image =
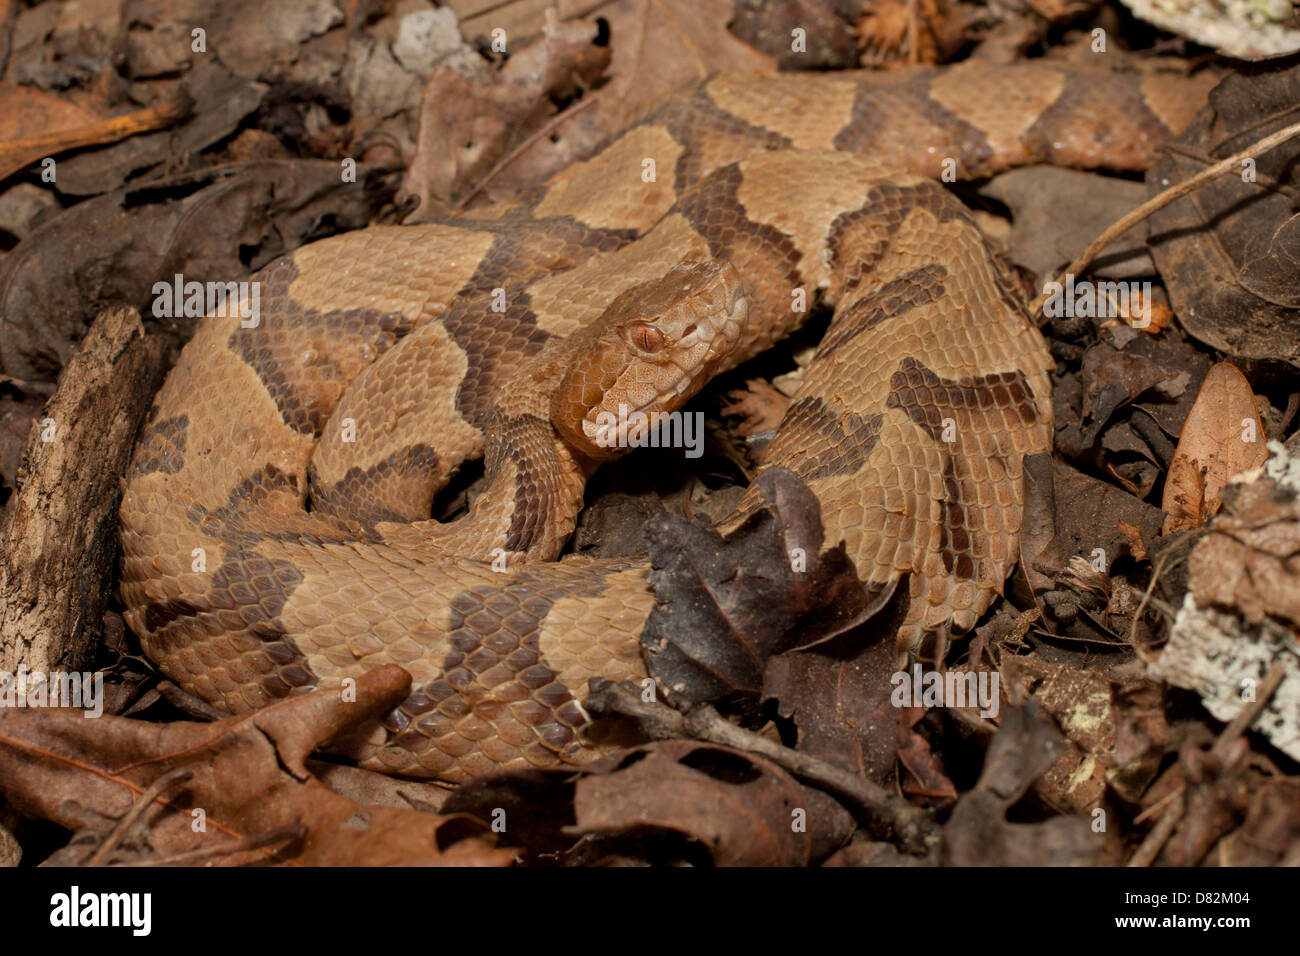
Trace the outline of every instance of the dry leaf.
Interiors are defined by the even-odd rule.
[[[1222,362],[1212,367],[1205,379],[1182,431],[1166,482],[1162,506],[1166,516],[1162,533],[1166,535],[1202,524],[1220,509],[1222,488],[1235,476],[1260,466],[1268,457],[1264,432],[1250,385],[1240,371],[1230,363]]]
[[[1265,476],[1239,488],[1223,514],[1214,522],[1208,535],[1194,549],[1189,564],[1189,587],[1201,606],[1236,607],[1251,624],[1260,624],[1268,615],[1300,626],[1300,537],[1300,499]]]
[[[1067,746],[1038,703],[1031,701],[1023,707],[1004,708],[999,729],[986,754],[983,771],[975,788],[960,797],[943,832],[942,860],[949,865],[997,866],[1001,865],[1044,866],[1084,865],[1097,862],[1104,843],[1091,832],[1087,819],[1079,816],[1050,818],[1038,823],[1012,823],[1007,820],[1007,811],[1018,802],[1031,785],[1054,765]]]
[[[357,678],[355,702],[346,701],[338,688],[287,699],[250,715],[209,724],[182,722],[163,724],[106,716],[88,721],[81,710],[32,710],[0,707],[0,794],[21,813],[54,821],[70,829],[82,829],[89,818],[121,819],[159,778],[178,770],[190,771],[189,781],[155,796],[143,815],[148,848],[135,851],[141,860],[244,847],[216,858],[223,863],[286,862],[299,865],[391,865],[395,864],[508,865],[514,851],[495,848],[478,821],[389,807],[365,807],[333,792],[310,773],[303,762],[319,744],[362,722],[386,712],[409,693],[410,675],[392,664]],[[246,848],[262,834],[300,832],[301,836],[286,847]]]
[[[889,700],[894,687],[890,679],[898,667],[897,651],[891,640],[878,640],[865,647],[844,646],[855,642],[848,638],[816,648],[779,655],[768,662],[762,697],[776,701],[779,715],[793,722],[797,733],[796,749],[882,784],[892,781],[896,759],[896,739],[901,715]]]
[[[1036,275],[1053,272],[1077,258],[1104,229],[1143,201],[1146,192],[1143,184],[1094,173],[1039,165],[1010,169],[995,176],[979,192],[997,200],[1011,209],[1012,227],[1005,244],[1007,258]],[[1092,271],[1107,279],[1136,279],[1151,275],[1155,267],[1146,250],[1143,234],[1135,233],[1118,238],[1099,253]],[[1061,208],[1071,208],[1072,215],[1060,215]]]
[[[774,61],[737,40],[726,28],[734,13],[732,0],[618,0],[599,9],[597,15],[608,22],[613,52],[609,70],[610,82],[600,93],[597,122],[606,133],[619,130],[683,88],[714,73],[726,71],[773,71]],[[571,5],[588,10],[591,4],[579,1]]]
[[[503,200],[589,155],[597,145],[694,82],[718,71],[773,70],[775,60],[746,46],[725,29],[734,14],[731,0],[617,0],[601,7],[587,20],[560,23],[550,38],[544,38],[514,54],[492,84],[484,89],[450,81],[458,90],[450,97],[436,89],[437,72],[431,77],[421,117],[420,149],[434,159],[417,159],[403,191],[465,198],[462,188],[473,183],[477,189],[490,167],[492,179],[478,199]],[[564,65],[581,39],[580,62],[584,69],[573,68],[552,79],[565,82],[582,73],[565,94],[555,92],[556,81],[543,82],[540,97],[531,91],[535,66],[525,71],[513,66],[520,57],[543,62],[548,70]],[[438,144],[439,127],[462,128],[473,126],[475,135],[446,144]],[[590,12],[591,3],[575,0],[558,6],[559,21]],[[598,77],[585,70],[595,54],[609,54],[608,69]],[[478,153],[485,135],[492,136],[493,152],[503,160],[499,167]],[[578,90],[585,91],[553,125],[554,101],[571,101]],[[436,155],[472,142],[476,146],[448,159]],[[506,84],[507,77],[523,73],[524,93]],[[486,96],[499,105],[486,114],[474,104]],[[590,37],[607,35],[607,45],[592,46]],[[504,107],[508,107],[506,128],[497,128]],[[511,119],[522,105],[526,119]],[[436,167],[428,172],[419,169],[428,163]]]
[[[557,854],[567,852],[574,846],[575,838],[570,829],[575,822],[573,800],[578,770],[526,770],[495,774],[467,782],[451,793],[442,809],[443,813],[465,813],[503,829],[512,845],[527,852],[523,858],[526,864],[539,854]],[[594,772],[597,767],[589,766],[580,772]]]
[[[733,390],[727,393],[728,404],[723,405],[721,410],[724,415],[741,418],[732,430],[741,437],[770,433],[776,431],[790,403],[789,399],[763,379],[749,379],[744,389]]]
[[[1111,483],[1105,482],[1076,470],[1058,459],[1052,462],[1052,481],[1055,509],[1055,539],[1050,553],[1040,552],[1035,560],[1056,574],[1064,571],[1068,556],[1092,553],[1093,549],[1102,548],[1108,556],[1122,555],[1130,540],[1117,524],[1121,521],[1138,528],[1147,541],[1158,535],[1161,515],[1157,509]],[[1054,564],[1048,560],[1049,554],[1060,557],[1060,564]]]
[[[1120,408],[1124,407],[1152,389],[1164,387],[1176,380],[1181,371],[1149,356],[1119,349],[1100,341],[1085,352],[1081,374],[1083,385],[1082,411],[1087,426],[1084,432],[1084,442],[1090,446]]]
[[[421,203],[405,220],[407,224],[429,221],[445,213],[452,200],[466,201],[486,183],[491,171],[514,149],[521,149],[538,136],[551,147],[555,141],[541,134],[554,120],[556,102],[569,100],[596,83],[609,61],[609,49],[594,44],[598,31],[594,23],[563,23],[517,53],[484,82],[472,82],[450,67],[441,65],[430,74],[423,91],[417,150],[399,193],[399,200],[415,195]],[[527,181],[539,181],[577,157],[568,153],[555,153],[553,165],[535,171],[522,156],[511,156],[508,163],[513,175]],[[494,189],[510,189],[510,182],[504,179],[494,182]]]
[[[1295,296],[1295,192],[1300,182],[1300,141],[1290,140],[1243,164],[1240,174],[1219,176],[1150,216],[1148,245],[1180,327],[1194,338],[1229,356],[1300,361],[1300,315]],[[1163,158],[1145,176],[1149,196],[1156,195],[1202,171],[1208,161],[1222,160],[1237,150],[1295,122],[1295,105],[1300,99],[1300,57],[1291,56],[1230,74],[1209,95],[1209,103],[1176,141],[1166,145]]]
[[[904,793],[917,795],[936,800],[951,800],[957,797],[956,788],[943,769],[939,758],[932,748],[931,741],[917,732],[916,727],[928,712],[926,707],[908,707],[903,710],[896,727],[898,762],[909,774],[900,785]]]
[[[834,849],[849,836],[853,824],[844,810],[815,791],[802,787],[779,767],[760,757],[716,745],[684,740],[669,740],[633,750],[611,773],[585,775],[577,783],[574,798],[575,827],[571,831],[580,834],[621,834],[652,828],[674,831],[702,843],[718,866],[805,866]]]
[[[1119,519],[1116,523],[1117,529],[1130,541],[1130,553],[1135,560],[1142,561],[1147,560],[1149,554],[1143,538],[1141,529],[1137,526]]]
[[[150,184],[149,189],[130,189],[87,200],[42,221],[0,264],[0,372],[28,381],[52,381],[74,352],[89,320],[102,311],[127,303],[146,313],[153,302],[152,283],[177,272],[197,281],[238,278],[327,230],[362,227],[371,219],[373,195],[340,179],[337,162],[326,160],[284,160],[202,169]],[[196,320],[179,317],[162,323],[186,334]],[[370,167],[361,167],[369,181]]]
[[[724,538],[712,529],[677,515],[660,514],[644,525],[652,568],[648,575],[657,603],[640,637],[649,670],[667,696],[679,695],[697,703],[758,694],[762,688],[765,662],[774,654],[821,644],[863,623],[888,605],[897,583],[874,592],[861,583],[842,543],[822,551],[823,533],[818,500],[796,475],[784,468],[770,468],[755,481],[766,505]]]
[[[0,83],[0,181],[33,162],[73,148],[115,142],[126,137],[167,126],[184,114],[185,106],[179,102],[141,110],[104,120],[63,99],[33,88]],[[31,130],[40,130],[40,134],[32,135]]]

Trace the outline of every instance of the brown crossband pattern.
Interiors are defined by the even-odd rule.
[[[798,327],[815,301],[833,308],[832,322],[768,451],[767,465],[792,469],[818,497],[828,546],[842,541],[861,578],[877,589],[908,578],[899,654],[939,661],[951,636],[973,626],[1001,589],[1016,560],[1023,514],[1023,457],[1051,447],[1050,357],[998,259],[959,200],[935,182],[947,159],[962,178],[1032,161],[1142,168],[1203,98],[1207,81],[1088,73],[1040,63],[1008,68],[973,62],[956,67],[873,74],[714,76],[650,114],[504,212],[472,213],[414,227],[375,227],[309,244],[259,272],[261,315],[204,317],[158,396],[137,448],[121,501],[122,589],[127,621],[162,670],[187,690],[232,713],[245,713],[286,696],[338,685],[380,665],[399,664],[411,673],[413,692],[398,708],[331,746],[378,769],[461,781],[502,769],[563,767],[599,757],[609,729],[591,724],[582,702],[590,678],[644,679],[639,637],[655,603],[644,561],[558,560],[582,503],[585,479],[598,462],[627,450],[601,414],[621,407],[672,415],[716,373],[737,366]],[[464,518],[442,525],[428,509],[466,461],[484,458],[485,484]],[[733,528],[760,504],[752,489],[719,530]]]

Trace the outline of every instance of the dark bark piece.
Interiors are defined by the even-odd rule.
[[[57,391],[34,421],[23,462],[0,529],[0,670],[14,671],[23,663],[31,670],[78,669],[90,661],[97,636],[93,630],[103,618],[118,548],[116,515],[122,476],[129,461],[135,436],[165,371],[166,338],[145,333],[135,309],[123,308],[104,313],[94,324],[61,377]]]

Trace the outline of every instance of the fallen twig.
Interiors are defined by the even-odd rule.
[[[1160,807],[1165,808],[1154,827],[1126,865],[1132,867],[1144,867],[1152,864],[1186,812],[1186,784],[1183,783],[1138,817],[1135,823],[1157,814]],[[1286,665],[1279,661],[1274,664],[1260,684],[1255,700],[1247,703],[1233,720],[1226,726],[1210,749],[1210,754],[1221,758],[1226,756],[1228,749],[1258,717],[1284,679],[1286,672]],[[1152,787],[1157,787],[1167,774],[1173,773],[1178,764],[1165,771]]]
[[[177,768],[155,779],[151,785],[134,803],[130,810],[121,817],[96,850],[85,862],[85,866],[98,866],[106,864],[113,851],[119,846],[125,836],[140,817],[164,793],[192,778],[194,772],[189,768]]]
[[[1147,867],[1153,863],[1183,817],[1186,809],[1186,799],[1183,789],[1174,792],[1173,802],[1159,819],[1155,827],[1149,832],[1141,845],[1126,864],[1129,867]]]
[[[1277,131],[1182,182],[1170,187],[1138,206],[1105,229],[1054,281],[1060,282],[1064,275],[1080,275],[1098,254],[1120,236],[1155,212],[1199,188],[1211,180],[1227,172],[1238,169],[1242,161],[1253,158],[1300,134],[1300,122]],[[1049,295],[1043,291],[1030,306],[1031,315],[1038,318]]]
[[[1242,709],[1225,728],[1211,749],[1211,753],[1220,757],[1225,755],[1229,746],[1238,739],[1255,720],[1267,705],[1285,677],[1287,669],[1285,663],[1279,660],[1275,662],[1258,686],[1255,700],[1246,702]]]
[[[927,854],[938,842],[939,828],[925,811],[912,806],[869,781],[816,758],[794,750],[730,723],[708,704],[696,705],[684,713],[658,702],[645,703],[638,690],[605,679],[592,679],[586,708],[594,715],[617,714],[635,719],[643,732],[652,739],[692,738],[754,753],[774,762],[793,775],[818,786],[843,799],[868,821],[889,831],[905,851],[918,855]]]
[[[113,143],[141,133],[150,132],[172,125],[188,113],[192,105],[188,99],[180,99],[108,119],[54,132],[10,141],[0,144],[0,181],[39,158],[57,155],[72,149]]]

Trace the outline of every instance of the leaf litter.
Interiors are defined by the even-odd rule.
[[[1225,176],[1158,212],[1098,265],[1153,284],[1157,322],[1056,317],[1044,324],[1055,359],[1056,458],[1041,469],[1027,564],[948,666],[956,673],[997,673],[1000,709],[898,707],[890,700],[896,666],[887,638],[896,595],[864,590],[836,542],[824,541],[814,498],[790,475],[762,473],[763,506],[727,537],[689,516],[725,515],[785,407],[808,343],[718,383],[699,398],[714,437],[697,475],[665,470],[665,484],[605,489],[627,531],[590,535],[583,553],[638,549],[643,521],[661,604],[645,642],[678,736],[647,740],[594,768],[483,779],[456,789],[383,777],[308,755],[333,735],[400,697],[406,676],[386,670],[361,679],[355,704],[319,691],[248,716],[203,723],[182,719],[183,694],[158,679],[109,614],[102,628],[114,716],[84,722],[78,713],[0,709],[0,792],[23,815],[55,821],[71,835],[49,862],[144,865],[157,862],[532,865],[1281,864],[1300,854],[1297,477],[1296,239],[1294,146],[1258,158],[1254,178]],[[25,433],[94,316],[111,305],[143,305],[160,271],[237,276],[328,232],[510,200],[712,69],[941,63],[966,44],[1003,63],[1080,10],[1064,3],[979,13],[962,3],[920,3],[913,35],[902,3],[844,17],[830,5],[808,3],[810,60],[794,60],[780,5],[756,3],[727,30],[732,4],[618,0],[585,17],[574,3],[528,23],[533,42],[500,57],[448,8],[381,10],[366,19],[327,4],[275,11],[252,46],[234,33],[246,3],[210,14],[212,56],[197,66],[171,49],[189,21],[162,3],[152,28],[112,15],[75,30],[64,2],[17,9],[0,35],[0,291],[0,412],[15,440],[0,448],[0,477],[13,486]],[[1024,273],[1026,295],[1139,198],[1131,179],[1024,169],[988,183],[980,213]],[[1300,69],[1287,59],[1229,72],[1208,108],[1146,177],[1154,194],[1284,123]],[[1105,201],[1096,221],[1055,215],[1038,200],[1049,190]],[[681,731],[716,725],[702,707],[740,735],[725,743]],[[1086,54],[1087,36],[1064,32],[1051,57]],[[340,187],[337,163],[359,157],[361,190]],[[120,84],[101,83],[113,49],[126,51]],[[30,164],[53,151],[61,173],[51,185]],[[792,577],[787,553],[796,545],[808,554],[810,574]],[[222,243],[186,235],[193,222],[220,230]],[[1102,834],[1090,825],[1101,809],[1116,821]],[[0,829],[8,858],[23,844]],[[165,331],[180,342],[192,331],[179,322]]]

